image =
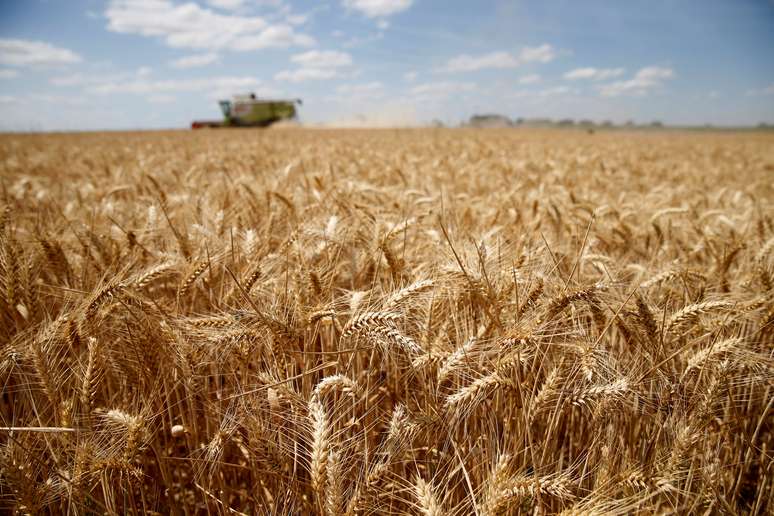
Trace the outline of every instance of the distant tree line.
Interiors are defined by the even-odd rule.
[[[548,118],[520,118],[510,119],[509,117],[499,114],[474,114],[467,122],[463,122],[460,126],[469,127],[517,127],[521,126],[534,127],[550,127],[611,128],[616,126],[612,121],[608,120],[598,122],[588,119],[575,120],[570,118],[566,118],[555,120]],[[644,127],[659,128],[664,127],[663,122],[656,120],[644,125],[639,125],[630,120],[621,126],[624,127]]]
[[[564,118],[556,120],[548,118],[516,118],[512,119],[504,115],[493,113],[486,114],[475,114],[467,121],[463,121],[459,126],[464,127],[491,128],[518,127],[550,127],[579,128],[592,131],[597,128],[602,129],[620,127],[630,129],[636,128],[641,129],[660,129],[666,127],[662,121],[656,120],[646,123],[637,123],[633,120],[629,120],[622,124],[616,124],[608,119],[598,122],[588,119],[575,120],[571,118]],[[774,129],[774,124],[762,122],[756,126],[738,127],[738,129],[749,129],[770,130]],[[702,129],[714,129],[713,124],[707,124],[695,127],[681,126],[685,128]],[[444,126],[440,121],[434,120],[432,125],[438,127]]]

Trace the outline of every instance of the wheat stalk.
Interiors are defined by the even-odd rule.
[[[414,495],[417,501],[417,505],[420,513],[426,516],[440,516],[444,513],[441,510],[441,505],[438,500],[433,487],[432,484],[419,477],[417,477],[414,482]]]

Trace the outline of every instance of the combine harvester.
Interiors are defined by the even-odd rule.
[[[223,121],[212,121],[208,120],[192,121],[191,129],[230,127],[266,127],[281,120],[295,119],[297,115],[296,110],[296,104],[301,105],[301,99],[287,100],[269,100],[256,98],[254,93],[246,95],[237,95],[231,100],[220,100],[219,104],[224,116]]]

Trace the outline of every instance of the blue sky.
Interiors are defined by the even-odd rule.
[[[455,124],[475,113],[496,112],[512,117],[539,117],[648,122],[657,119],[674,124],[746,125],[774,121],[774,0],[533,1],[335,0],[324,2],[285,0],[0,0],[0,130],[56,130],[185,127],[194,119],[220,118],[216,99],[254,90],[260,96],[302,98],[301,121],[310,124],[351,125],[413,125],[436,119]]]

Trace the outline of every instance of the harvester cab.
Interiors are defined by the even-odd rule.
[[[230,118],[231,108],[231,101],[225,100],[220,100],[219,103],[221,110],[223,113],[225,119],[229,119]]]
[[[297,115],[296,106],[302,104],[301,99],[285,100],[278,100],[258,99],[254,93],[244,95],[236,95],[230,100],[220,100],[219,105],[224,117],[222,121],[195,121],[191,124],[193,129],[208,127],[265,127],[281,120],[295,119]]]

